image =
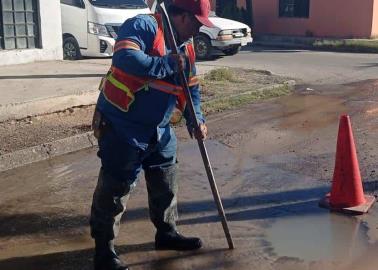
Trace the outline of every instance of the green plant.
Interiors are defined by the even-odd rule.
[[[238,81],[235,78],[233,73],[230,69],[226,68],[220,68],[212,70],[204,76],[205,80],[216,81],[227,81],[234,82]]]

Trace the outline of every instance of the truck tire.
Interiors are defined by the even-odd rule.
[[[228,56],[231,56],[236,54],[240,51],[241,47],[240,45],[235,45],[237,46],[234,46],[228,49],[224,50],[223,51],[224,54]]]
[[[75,38],[71,36],[65,36],[67,37],[63,37],[63,55],[65,60],[78,60],[82,58],[80,51],[80,48]]]
[[[211,54],[212,48],[210,40],[206,35],[201,34],[194,37],[194,47],[196,55],[196,58],[200,60],[206,60],[211,58]]]

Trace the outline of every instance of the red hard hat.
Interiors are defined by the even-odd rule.
[[[172,0],[172,5],[182,9],[191,13],[196,17],[199,22],[208,27],[212,27],[214,26],[208,17],[211,10],[211,6],[209,0]]]

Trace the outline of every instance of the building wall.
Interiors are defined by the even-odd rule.
[[[0,59],[1,57],[0,65],[20,64],[37,61],[58,60],[63,59],[62,42],[62,30],[61,23],[60,0],[39,0],[40,11],[39,12],[40,32],[42,49],[8,50],[0,50]]]
[[[210,0],[211,6],[211,10],[215,10],[216,6],[216,0]]]
[[[372,37],[378,38],[378,0],[375,0],[374,3],[373,10],[373,14],[372,31]]]
[[[246,8],[246,0],[237,0],[237,4],[239,8],[240,7]]]
[[[376,12],[377,10],[377,0],[310,0],[310,13],[309,18],[279,18],[279,0],[252,0],[253,6],[254,26],[253,26],[255,34],[272,34],[302,36],[311,35],[318,37],[358,38],[368,38],[372,36],[372,32],[377,34],[378,30],[378,24],[377,11],[375,14],[373,23],[373,5]]]

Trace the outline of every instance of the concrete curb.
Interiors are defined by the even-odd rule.
[[[84,92],[73,95],[70,95],[54,97],[22,103],[10,104],[0,106],[0,123],[9,120],[13,120],[22,119],[28,116],[32,116],[51,113],[64,110],[70,108],[77,106],[87,105],[91,105],[96,103],[100,91],[87,91],[89,92]]]
[[[49,159],[58,156],[65,154],[92,147],[97,145],[97,139],[93,136],[93,132],[87,132],[85,133],[69,137],[55,141],[24,149],[2,155],[0,155],[0,172],[23,166],[32,163]]]
[[[69,137],[55,141],[24,149],[2,155],[0,155],[0,172],[5,171],[19,167],[36,162],[38,162],[69,153],[88,148],[95,146],[97,146],[97,139],[94,137],[93,132],[87,132],[85,133]],[[286,86],[293,88],[296,84],[294,80],[290,80],[281,84],[277,84],[265,87],[259,88],[262,90],[266,90],[273,89]],[[243,93],[239,95],[243,95]]]

